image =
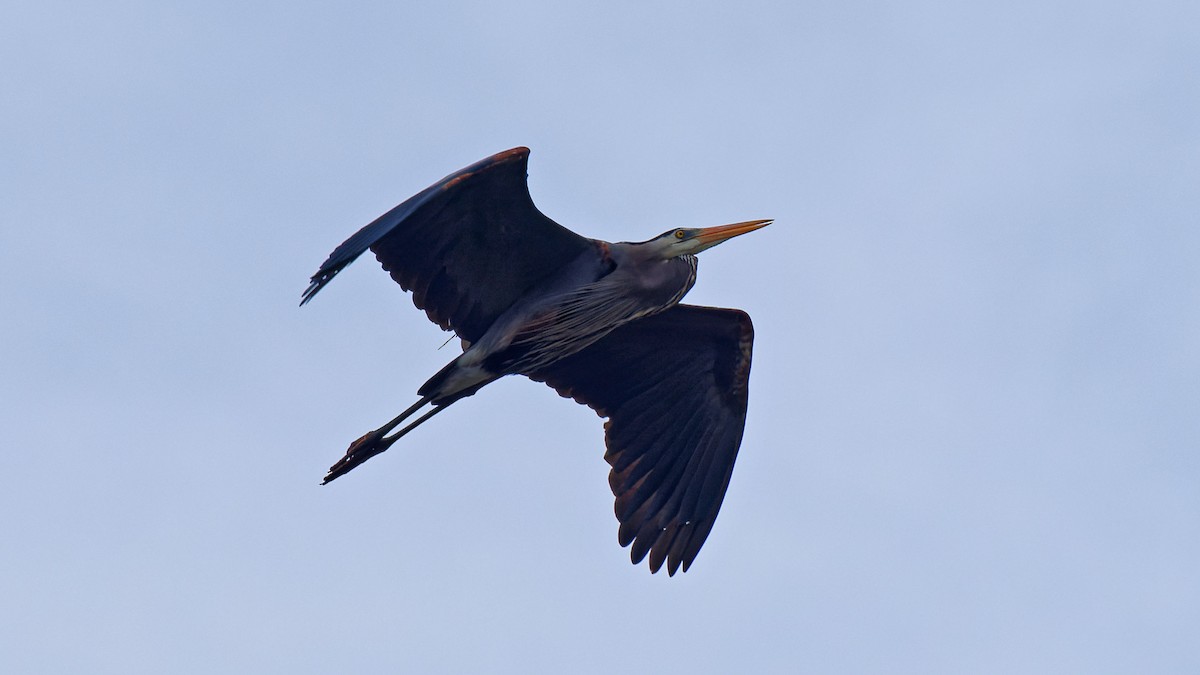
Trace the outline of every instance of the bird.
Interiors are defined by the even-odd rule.
[[[371,222],[335,248],[313,276],[300,301],[303,307],[348,265],[368,249],[432,322],[458,336],[464,351],[418,388],[418,400],[387,424],[358,438],[328,471],[322,485],[343,476],[437,414],[503,376],[519,374],[543,383],[603,416],[610,487],[614,493],[619,545],[629,548],[634,566],[647,557],[652,574],[666,564],[669,577],[689,569],[710,533],[727,490],[744,431],[754,330],[749,315],[740,310],[680,304],[697,279],[697,253],[772,223],[768,218],[706,228],[677,227],[647,241],[611,243],[581,236],[543,215],[532,202],[527,181],[529,148],[518,147],[493,155],[446,177]],[[423,414],[393,434],[387,435],[424,408]]]

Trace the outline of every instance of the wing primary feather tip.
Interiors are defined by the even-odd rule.
[[[318,273],[310,279],[310,283],[308,287],[302,294],[302,298],[300,306],[304,306],[332,279],[336,272],[327,276]]]

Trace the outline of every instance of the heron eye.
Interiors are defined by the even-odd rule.
[[[685,236],[685,231],[681,229],[676,231],[675,230],[674,235],[676,239],[683,239]]]

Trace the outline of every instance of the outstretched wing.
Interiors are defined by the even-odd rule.
[[[460,337],[473,342],[482,335],[497,317],[535,284],[591,246],[590,241],[562,227],[537,210],[530,196],[526,179],[529,150],[522,147],[499,153],[449,176],[382,215],[336,248],[313,276],[300,305],[305,303],[369,247],[397,283],[413,293],[413,302],[443,329],[453,329]]]
[[[529,376],[606,416],[606,459],[612,467],[608,481],[616,497],[615,512],[620,523],[619,542],[623,547],[632,544],[631,557],[636,565],[649,553],[651,570],[657,572],[665,561],[672,576],[680,566],[687,571],[711,530],[728,486],[744,430],[753,330],[749,315],[739,310],[679,305],[660,313],[623,325],[589,347]]]

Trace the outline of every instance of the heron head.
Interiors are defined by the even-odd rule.
[[[759,229],[773,222],[771,219],[764,219],[706,228],[681,228],[668,231],[646,243],[654,245],[665,260],[685,254],[695,254],[719,244],[736,236]]]

